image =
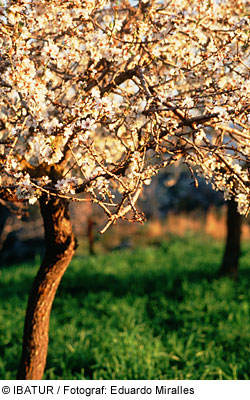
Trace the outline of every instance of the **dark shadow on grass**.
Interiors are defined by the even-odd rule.
[[[29,292],[35,275],[33,276],[29,273],[23,273],[19,275],[21,276],[16,277],[15,275],[18,270],[19,266],[13,266],[9,267],[9,266],[5,268],[7,269],[12,268],[13,270],[13,280],[9,280],[8,284],[6,282],[1,280],[1,275],[0,278],[0,301],[2,300],[1,299],[5,302],[13,297],[17,297],[21,300],[23,300],[28,297]]]
[[[193,283],[199,283],[203,280],[210,282],[218,278],[217,273],[212,265],[207,264],[200,266],[200,270],[190,271],[180,270],[182,271],[175,271],[174,268],[169,268],[159,271],[154,271],[154,266],[152,266],[152,270],[147,272],[137,271],[133,268],[125,275],[124,273],[120,278],[115,274],[107,274],[100,272],[94,272],[83,270],[73,275],[65,276],[59,288],[60,295],[69,294],[73,296],[83,295],[91,292],[96,293],[104,291],[109,292],[116,297],[120,297],[129,293],[141,296],[145,294],[159,293],[163,295],[167,295],[178,300],[182,299],[182,282],[187,280]]]
[[[57,296],[71,295],[73,297],[83,296],[88,293],[109,292],[116,297],[122,297],[129,293],[140,296],[157,294],[162,295],[181,301],[183,296],[182,283],[185,281],[192,283],[204,281],[210,282],[219,279],[218,274],[219,266],[214,266],[213,264],[206,261],[195,270],[186,270],[185,267],[176,269],[172,266],[167,266],[167,254],[166,257],[166,269],[154,270],[154,265],[152,265],[152,269],[145,272],[140,271],[133,267],[127,273],[123,273],[120,277],[115,274],[98,272],[83,268],[79,271],[72,273],[70,271],[66,273],[58,289]],[[22,299],[28,296],[36,270],[33,277],[30,273],[25,272],[8,284],[0,281],[0,299],[7,300],[16,295]],[[244,280],[250,282],[250,272],[248,268],[240,270],[238,282]],[[18,270],[18,266],[6,267],[6,269],[13,268],[13,275]],[[122,250],[121,257],[123,257]]]

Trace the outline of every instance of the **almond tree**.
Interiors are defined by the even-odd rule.
[[[46,254],[32,286],[27,308],[22,354],[18,377],[24,379],[41,379],[45,367],[48,341],[49,319],[52,303],[59,283],[75,251],[76,241],[71,226],[68,207],[70,201],[91,201],[101,206],[107,216],[107,224],[102,228],[102,233],[120,218],[142,222],[143,216],[136,210],[136,202],[144,184],[150,184],[151,177],[160,169],[174,163],[185,162],[197,183],[196,174],[202,174],[218,190],[223,191],[226,199],[235,198],[241,214],[247,214],[249,209],[249,105],[250,82],[249,75],[249,2],[245,0],[174,0],[149,1],[107,0],[16,0],[2,2],[0,22],[0,145],[1,179],[0,198],[7,201],[39,202],[44,222],[46,245]]]

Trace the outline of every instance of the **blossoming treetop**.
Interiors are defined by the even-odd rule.
[[[84,201],[89,198],[103,208],[108,217],[107,224],[102,231],[119,218],[124,218],[129,211],[133,211],[133,220],[141,221],[143,217],[136,209],[136,201],[144,184],[148,184],[159,169],[180,161],[186,163],[196,183],[196,174],[202,174],[216,189],[224,192],[225,199],[236,198],[240,214],[247,214],[249,209],[249,164],[250,80],[249,2],[245,0],[207,0],[194,2],[189,0],[161,1],[52,0],[18,0],[4,2],[1,7],[0,30],[0,148],[1,178],[0,197],[7,200],[27,200],[32,203],[39,199],[44,220],[47,251],[40,275],[33,287],[27,312],[23,353],[19,376],[31,379],[42,375],[46,359],[48,323],[51,304],[61,277],[73,254],[75,245],[68,214],[68,200]],[[51,297],[46,309],[46,329],[35,326],[34,321],[44,310],[39,295],[41,281],[46,298]],[[51,296],[51,287],[47,291],[47,271],[58,265],[58,259],[63,265],[61,272],[55,272],[56,283]],[[39,343],[43,343],[42,354],[43,360],[34,361]],[[42,328],[46,335],[37,342],[35,338],[42,334]],[[48,243],[58,244],[52,250]],[[39,328],[38,336],[33,332]]]
[[[64,1],[23,1],[8,2],[6,9],[2,6],[1,31],[1,87],[0,98],[2,187],[14,190],[18,199],[27,199],[32,203],[44,193],[74,197],[74,193],[90,193],[91,197],[103,207],[110,218],[123,214],[124,204],[131,205],[132,195],[161,168],[180,158],[192,168],[194,167],[224,193],[226,198],[236,193],[240,211],[247,212],[249,191],[247,170],[242,168],[248,161],[249,94],[250,90],[249,68],[248,1],[208,1],[142,2],[134,6],[128,2]],[[122,201],[112,197],[118,190],[122,195]]]

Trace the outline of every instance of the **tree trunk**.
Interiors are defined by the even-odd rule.
[[[46,247],[46,252],[40,268],[34,280],[31,290],[28,302],[25,321],[22,354],[17,378],[20,379],[34,380],[42,378],[46,362],[49,334],[49,323],[51,308],[59,283],[73,256],[76,246],[75,238],[72,232],[72,226],[70,221],[68,201],[64,199],[53,197],[49,199],[45,196],[40,197],[40,208],[44,223]]]
[[[88,238],[89,250],[90,255],[94,255],[95,254],[94,247],[94,231],[93,226],[94,228],[94,222],[92,218],[92,217],[89,216],[87,222],[87,234]]]
[[[0,205],[0,252],[2,247],[2,246],[6,238],[4,234],[3,234],[6,223],[10,215],[10,212],[8,208],[1,204]]]
[[[226,245],[225,249],[222,263],[220,271],[220,276],[229,276],[234,279],[236,279],[238,274],[238,269],[240,253],[240,249],[241,227],[242,219],[241,215],[237,211],[237,204],[233,199],[228,202],[227,217],[227,234]]]
[[[0,205],[0,238],[1,236],[1,235],[4,229],[5,224],[10,214],[10,212],[8,208],[1,204]]]

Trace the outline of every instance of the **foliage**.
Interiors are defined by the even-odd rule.
[[[196,173],[201,174],[217,189],[223,191],[226,199],[236,196],[239,212],[247,214],[249,206],[249,179],[247,167],[249,160],[249,96],[250,90],[249,67],[249,2],[245,0],[210,0],[193,2],[189,0],[161,1],[93,0],[56,0],[52,1],[8,0],[1,6],[0,102],[2,187],[0,191],[1,198],[27,200],[32,203],[44,193],[85,201],[90,198],[104,209],[109,220],[104,230],[118,218],[123,217],[132,209],[135,219],[140,221],[143,217],[134,208],[143,184],[149,184],[152,176],[160,169],[180,160],[188,165],[196,183]]]
[[[195,239],[191,236],[183,239],[174,238],[169,242],[162,242],[159,246],[139,248],[132,251],[114,252],[90,257],[82,255],[74,259],[61,284],[52,310],[51,323],[50,345],[44,378],[53,379],[249,379],[249,344],[250,340],[249,319],[249,254],[250,248],[244,244],[244,253],[241,260],[241,269],[238,282],[234,282],[226,278],[217,279],[217,271],[221,259],[222,247],[221,243],[213,243],[207,239]],[[37,268],[36,262],[35,265],[18,265],[1,269],[1,307],[0,340],[1,344],[0,379],[14,379],[21,346],[21,335],[27,292]]]

